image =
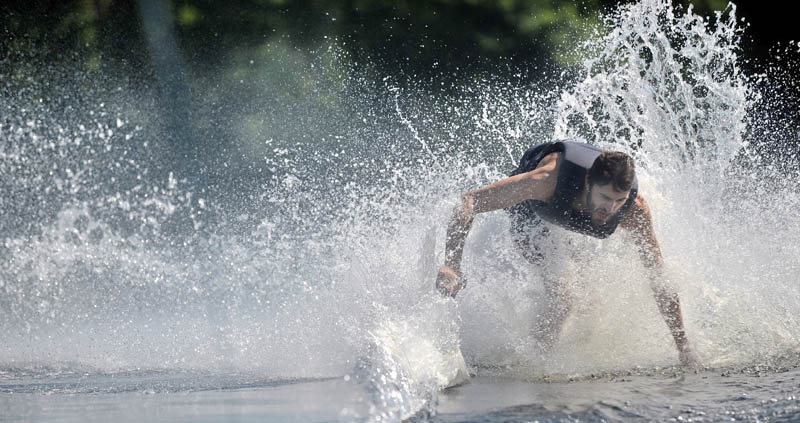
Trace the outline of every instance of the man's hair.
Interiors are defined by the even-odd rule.
[[[633,183],[635,172],[633,159],[627,154],[620,152],[603,152],[596,158],[588,172],[589,183],[601,185],[613,184],[613,188],[618,191],[627,191],[631,189]]]

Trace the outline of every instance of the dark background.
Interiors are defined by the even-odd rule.
[[[216,67],[225,57],[224,52],[256,45],[274,37],[288,37],[294,45],[305,47],[317,45],[324,36],[335,37],[356,61],[377,64],[385,73],[460,75],[489,70],[494,59],[511,57],[518,62],[570,64],[568,58],[559,57],[564,43],[580,36],[587,23],[597,23],[598,14],[625,2],[602,0],[569,1],[559,0],[447,0],[429,1],[351,0],[333,1],[311,0],[237,0],[222,2],[206,0],[169,1],[101,0],[39,1],[7,1],[1,6],[3,34],[0,46],[7,50],[20,46],[34,46],[46,53],[59,54],[69,52],[85,56],[87,69],[98,69],[104,62],[139,72],[151,65],[142,23],[143,11],[150,4],[162,3],[174,29],[184,60],[198,66]],[[765,6],[763,2],[741,1],[736,3],[736,14],[748,23],[742,45],[744,56],[758,62],[775,56],[769,51],[779,45],[800,38],[792,14],[776,5]],[[709,16],[727,7],[728,2],[717,0],[675,1],[683,7],[691,5],[697,13]]]

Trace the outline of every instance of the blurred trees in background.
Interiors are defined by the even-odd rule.
[[[165,163],[162,172],[176,171],[203,189],[211,187],[224,194],[246,187],[257,191],[260,183],[269,178],[269,167],[263,166],[263,157],[302,140],[323,145],[346,132],[352,113],[341,101],[348,96],[341,83],[354,68],[371,81],[389,81],[394,86],[423,86],[434,79],[438,90],[461,86],[501,72],[522,84],[560,72],[580,63],[575,51],[581,40],[602,35],[601,15],[621,2],[607,0],[230,0],[224,2],[208,0],[6,0],[0,7],[0,89],[13,98],[29,78],[39,79],[37,98],[45,98],[65,109],[85,107],[95,98],[102,102],[101,88],[139,92],[148,99],[137,105],[120,105],[150,114],[139,122],[158,121],[160,137],[144,147]],[[743,4],[736,12],[750,23],[743,45],[745,56],[758,60],[772,57],[768,47],[793,36],[789,14],[763,5]],[[728,6],[726,0],[680,0],[680,4],[708,17]],[[83,86],[84,104],[63,93],[63,87]],[[150,102],[159,97],[161,104],[148,110]],[[155,88],[161,96],[149,96]]]
[[[376,64],[382,73],[414,75],[458,73],[464,75],[491,69],[491,63],[499,58],[510,58],[519,63],[531,65],[569,65],[575,61],[572,51],[577,42],[591,36],[598,27],[600,13],[620,3],[608,0],[374,0],[233,0],[222,2],[207,0],[108,0],[12,1],[1,6],[4,32],[0,47],[12,50],[22,42],[41,50],[61,53],[68,51],[81,55],[87,69],[98,70],[103,61],[130,69],[146,69],[149,62],[141,12],[143,3],[164,3],[170,10],[184,60],[193,66],[215,68],[225,65],[228,52],[256,46],[280,37],[301,48],[313,48],[332,38],[358,63]],[[693,0],[695,11],[704,14],[723,9],[728,3],[723,0]]]

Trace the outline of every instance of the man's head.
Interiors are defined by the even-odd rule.
[[[609,220],[627,201],[633,182],[635,174],[634,163],[631,157],[621,152],[603,152],[596,159],[586,175],[587,201],[587,207],[593,221],[597,223],[603,223]]]

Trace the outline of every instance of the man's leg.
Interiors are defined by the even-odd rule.
[[[536,216],[527,216],[511,211],[511,230],[512,238],[520,254],[530,263],[540,268],[544,280],[545,304],[534,323],[533,334],[546,350],[551,349],[557,341],[564,323],[571,309],[571,301],[568,290],[559,274],[556,273],[557,269],[549,268],[548,256],[552,256],[552,246],[548,245],[550,241],[550,232],[544,222]]]
[[[540,267],[544,265],[546,261],[547,250],[544,246],[544,241],[550,237],[550,232],[543,220],[537,216],[528,214],[520,211],[520,204],[508,209],[511,221],[510,232],[518,251],[527,261],[535,266]]]
[[[571,310],[571,299],[567,288],[561,280],[561,278],[553,277],[546,275],[544,284],[545,290],[545,306],[534,325],[534,335],[545,350],[550,350],[558,340],[563,326]]]

